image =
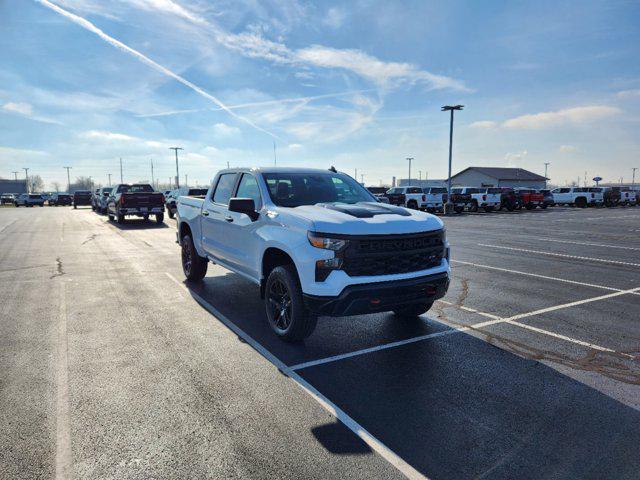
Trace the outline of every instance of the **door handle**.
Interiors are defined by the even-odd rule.
[[[202,211],[202,215],[205,216],[209,216],[209,212],[207,210],[203,210],[205,211]]]
[[[233,217],[229,216],[225,216],[225,220],[228,222],[232,222],[234,221]]]

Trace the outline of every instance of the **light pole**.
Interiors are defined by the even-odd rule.
[[[17,182],[17,174],[20,172],[16,171],[11,172],[14,173],[14,177]]]
[[[361,183],[364,187],[364,177],[365,175],[361,173],[360,175],[361,177]]]
[[[406,157],[406,161],[407,160],[409,164],[408,177],[408,186],[412,185],[411,184],[411,164],[414,159],[414,157]]]
[[[548,182],[547,175],[548,167],[550,164],[550,162],[546,162],[544,163],[545,167],[545,175],[544,173],[545,179],[545,190],[547,187],[547,180]]]
[[[423,171],[419,170],[419,181],[421,185],[422,179],[422,172]]]
[[[23,167],[23,170],[25,170],[25,185],[26,193],[30,193],[29,191],[28,176],[28,172],[29,168],[27,168]]]
[[[170,147],[168,148],[175,151],[176,169],[176,188],[180,188],[179,181],[179,176],[178,157],[178,150],[183,150],[183,148],[179,147]]]
[[[62,168],[65,168],[67,170],[68,182],[68,186],[67,193],[71,193],[70,190],[70,169],[73,167],[66,166]]]
[[[154,170],[153,161],[154,160],[150,159],[151,167],[151,183],[153,187],[154,185]]]
[[[111,186],[111,178],[112,174],[110,173],[106,174],[108,175],[108,184],[110,188]]]
[[[92,178],[94,177],[90,176],[88,177],[89,181],[89,189],[93,191],[93,183]]]
[[[632,170],[632,182],[631,189],[634,190],[635,190],[635,174],[637,169],[638,169],[637,167],[633,167]],[[640,199],[637,200],[640,201]]]
[[[445,214],[451,214],[453,204],[451,200],[451,186],[452,164],[452,146],[453,134],[454,112],[456,110],[462,110],[464,105],[456,105],[454,106],[445,106],[441,107],[441,111],[450,111],[450,124],[449,147],[449,156],[448,177],[447,198],[447,202],[445,210]]]

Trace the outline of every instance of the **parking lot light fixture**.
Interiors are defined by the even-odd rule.
[[[409,163],[408,180],[408,184],[410,187],[411,183],[411,164],[414,159],[414,157],[406,157],[406,159]]]
[[[455,105],[453,106],[447,105],[442,107],[441,106],[441,111],[449,111],[450,113],[449,157],[448,174],[447,198],[447,202],[445,206],[445,214],[448,215],[452,213],[453,209],[453,204],[451,201],[451,187],[452,165],[452,147],[453,133],[454,111],[457,110],[462,110],[464,106],[462,105]]]

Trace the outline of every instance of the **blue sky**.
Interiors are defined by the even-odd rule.
[[[43,177],[48,188],[53,181],[66,183],[65,165],[73,166],[72,175],[91,175],[99,182],[106,182],[108,172],[119,178],[118,158],[123,157],[125,182],[150,179],[150,159],[154,160],[156,177],[166,182],[175,172],[170,146],[181,145],[181,178],[189,174],[189,183],[207,183],[217,169],[227,166],[273,165],[273,142],[277,143],[278,165],[326,167],[332,165],[351,174],[357,168],[367,184],[390,183],[392,176],[407,177],[407,155],[415,158],[412,176],[445,177],[447,168],[448,118],[439,107],[452,102],[466,105],[457,116],[454,143],[454,172],[468,166],[520,166],[543,174],[545,162],[550,162],[549,175],[556,184],[598,174],[609,181],[630,180],[632,167],[640,167],[640,5],[639,1],[436,2],[355,0],[351,2],[158,0],[2,0],[0,12],[0,176],[11,177],[24,166]]]

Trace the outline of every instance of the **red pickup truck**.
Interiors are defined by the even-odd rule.
[[[547,209],[547,205],[544,200],[544,193],[539,193],[534,189],[519,188],[515,190],[517,194],[520,198],[521,203],[526,209],[530,210],[539,207],[543,209]]]

